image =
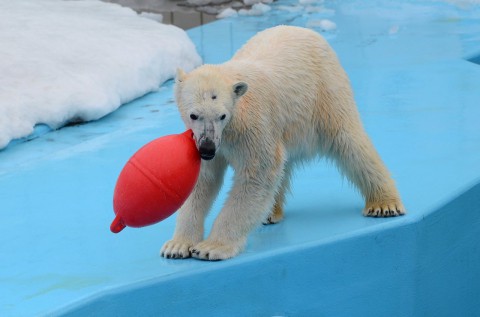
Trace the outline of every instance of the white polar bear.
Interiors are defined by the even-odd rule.
[[[364,215],[382,217],[402,215],[405,211],[394,183],[363,128],[354,101],[348,78],[333,51],[324,39],[312,30],[288,26],[278,26],[259,33],[241,48],[231,60],[220,65],[204,65],[188,74],[178,70],[175,92],[179,110],[187,128],[192,129],[202,160],[199,179],[192,193],[179,211],[174,238],[163,246],[161,255],[168,258],[186,258],[191,256],[207,260],[218,260],[230,258],[241,252],[252,229],[263,222],[275,223],[283,219],[283,205],[293,168],[299,163],[321,155],[335,161],[343,174],[360,190],[366,201]],[[215,222],[208,238],[204,240],[204,219],[219,191],[227,165],[231,165],[235,172],[233,187],[225,204]]]

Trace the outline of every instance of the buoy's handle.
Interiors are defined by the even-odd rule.
[[[110,230],[114,233],[118,233],[123,230],[126,226],[122,219],[119,215],[116,215],[116,216],[112,223],[110,227]]]

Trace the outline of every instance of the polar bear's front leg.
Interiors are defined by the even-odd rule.
[[[256,225],[261,224],[266,217],[274,202],[274,190],[265,186],[256,186],[255,180],[242,180],[237,176],[230,194],[225,205],[215,221],[210,236],[205,240],[195,245],[191,250],[193,257],[206,260],[221,260],[230,258],[235,256],[242,251],[246,242],[248,234]]]
[[[225,204],[222,210],[215,221],[211,233],[207,239],[195,245],[191,250],[193,257],[205,260],[222,260],[234,257],[243,250],[246,243],[249,232],[265,220],[272,208],[275,200],[275,194],[282,181],[284,168],[283,151],[282,154],[270,164],[261,166],[249,167],[245,169],[237,170],[235,175],[233,187]]]
[[[224,159],[219,156],[210,161],[202,161],[201,169],[198,181],[191,194],[178,212],[175,233],[173,239],[165,243],[161,250],[161,256],[168,258],[186,258],[190,257],[190,248],[202,240],[204,233],[204,220],[223,182],[224,175],[227,165]]]

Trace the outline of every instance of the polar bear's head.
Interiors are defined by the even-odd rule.
[[[185,124],[188,129],[192,129],[198,150],[203,160],[208,160],[213,159],[220,146],[222,137],[222,133],[225,127],[230,121],[234,113],[236,103],[239,98],[246,93],[248,87],[246,83],[237,81],[230,78],[216,66],[210,65],[205,65],[200,67],[188,74],[181,70],[177,71],[175,90],[176,100],[180,113]]]

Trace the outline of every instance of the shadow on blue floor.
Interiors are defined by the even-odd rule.
[[[467,59],[469,61],[476,64],[480,65],[480,55],[476,55],[478,56],[473,56]]]
[[[322,5],[307,5],[300,12],[295,1],[279,1],[267,15],[219,21],[188,31],[206,63],[219,63],[229,59],[240,46],[259,30],[279,24],[304,25],[328,18],[337,24],[337,29],[323,34],[337,52],[351,80],[362,119],[377,149],[394,176],[409,212],[408,216],[391,219],[365,218],[361,216],[362,199],[328,162],[321,161],[307,165],[296,174],[291,195],[287,203],[285,221],[277,225],[259,228],[251,235],[245,252],[232,260],[211,263],[194,260],[165,260],[158,255],[159,248],[173,234],[175,215],[157,225],[140,229],[127,228],[116,236],[108,230],[113,217],[112,198],[116,178],[127,159],[142,145],[159,136],[184,131],[174,103],[171,81],[159,90],[128,104],[99,121],[40,134],[29,142],[17,143],[0,152],[0,193],[2,221],[0,225],[0,316],[58,315],[63,316],[432,316],[475,316],[480,310],[480,113],[480,68],[477,57],[480,52],[480,10],[478,6],[462,7],[442,1],[367,2],[357,1],[326,2]],[[207,221],[208,229],[225,198],[232,174],[229,170],[225,185]]]

